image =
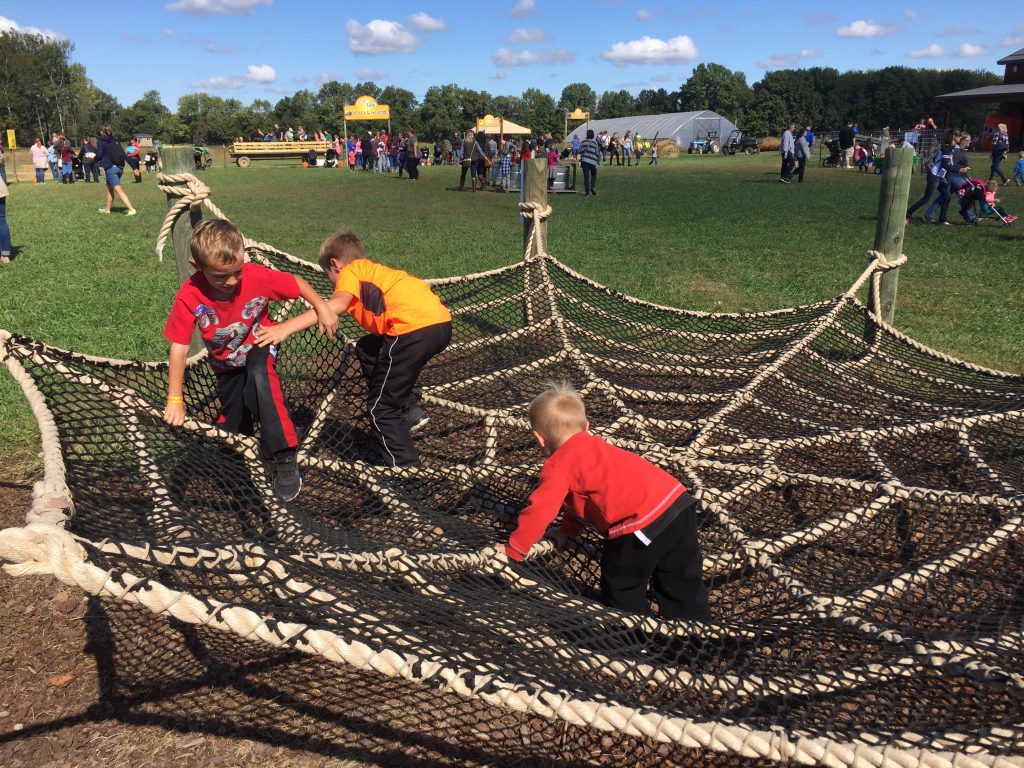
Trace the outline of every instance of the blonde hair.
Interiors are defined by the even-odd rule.
[[[204,221],[195,228],[190,239],[189,246],[193,260],[201,267],[216,265],[231,264],[237,257],[238,253],[244,249],[243,237],[235,225],[226,220],[218,219]]]
[[[365,251],[359,238],[351,231],[338,232],[331,235],[322,243],[319,253],[319,265],[325,270],[329,268],[332,259],[336,260],[343,266],[359,258],[365,258]]]
[[[1005,123],[998,123],[997,127],[1000,132],[1007,132],[1007,124]]]
[[[998,182],[994,180],[989,180],[986,184],[986,190],[990,192],[995,192],[998,188]]]
[[[578,392],[567,381],[547,382],[545,387],[531,402],[528,408],[529,419],[533,430],[539,433],[556,447],[574,434],[585,431],[588,423],[584,404]]]

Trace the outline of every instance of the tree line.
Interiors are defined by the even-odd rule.
[[[771,71],[750,86],[744,74],[714,63],[700,64],[678,90],[646,89],[635,95],[624,89],[597,92],[587,83],[570,83],[557,99],[537,88],[527,88],[520,96],[496,95],[451,84],[430,86],[420,101],[408,89],[372,83],[324,82],[317,91],[302,89],[275,102],[256,98],[250,103],[200,92],[180,97],[174,111],[163,104],[158,91],[150,90],[128,107],[90,81],[82,64],[72,63],[73,43],[14,31],[0,32],[0,108],[5,128],[15,128],[20,146],[58,130],[76,141],[109,123],[121,138],[144,131],[165,142],[225,143],[271,129],[273,125],[343,133],[343,108],[365,94],[390,107],[393,130],[412,128],[424,140],[461,132],[486,113],[500,116],[531,128],[535,135],[563,136],[565,112],[581,107],[595,119],[711,109],[758,136],[777,134],[788,120],[809,121],[822,130],[839,126],[848,115],[865,128],[910,127],[922,117],[934,113],[939,124],[978,129],[993,105],[957,105],[946,114],[934,98],[939,94],[1000,83],[1002,79],[990,72],[963,69],[937,70],[894,66],[876,70],[840,72],[830,67]],[[380,123],[348,123],[349,134],[380,127]]]

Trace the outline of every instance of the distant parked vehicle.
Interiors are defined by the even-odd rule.
[[[731,155],[742,152],[748,155],[753,155],[759,153],[763,139],[753,137],[747,132],[741,129],[737,129],[732,131],[722,147],[722,152]]]
[[[709,131],[704,138],[696,137],[689,143],[687,151],[689,154],[697,153],[701,154],[712,153],[716,154],[720,152],[720,146],[718,140],[718,133],[714,131]]]

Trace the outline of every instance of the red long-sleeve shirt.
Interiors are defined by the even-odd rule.
[[[506,552],[511,559],[519,561],[541,537],[564,505],[566,510],[561,530],[570,535],[577,534],[587,522],[611,539],[630,534],[651,524],[686,491],[685,487],[666,471],[637,455],[609,444],[599,437],[582,431],[572,436],[549,457],[541,469],[539,485],[530,497],[528,505],[520,514],[517,527],[510,537]]]

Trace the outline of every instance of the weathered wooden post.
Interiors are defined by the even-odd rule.
[[[189,241],[194,228],[202,221],[201,209],[197,206],[179,216],[173,225],[172,238],[179,281],[179,285],[189,278],[194,271],[189,263],[190,256]],[[194,152],[192,147],[163,147],[158,151],[163,167],[163,173],[168,175],[195,174]],[[202,349],[202,343],[197,329],[190,344],[189,352],[190,356]],[[167,201],[168,209],[172,208],[180,197],[167,192]]]
[[[902,253],[905,233],[905,219],[912,174],[913,149],[907,148],[890,147],[886,154],[883,168],[873,250],[883,254],[888,261],[896,260]],[[887,325],[893,323],[899,271],[898,267],[883,272],[880,281],[879,301],[880,307],[875,306],[874,292],[869,289],[868,306],[873,314],[878,314]]]
[[[521,202],[536,204],[542,207],[546,207],[548,198],[547,179],[547,161],[543,158],[522,159]],[[534,218],[527,216],[523,216],[523,246],[525,250],[530,241],[534,224]],[[536,225],[541,229],[538,233],[541,242],[546,242],[547,232],[547,222],[540,222]],[[528,256],[535,256],[538,249],[532,249]]]

